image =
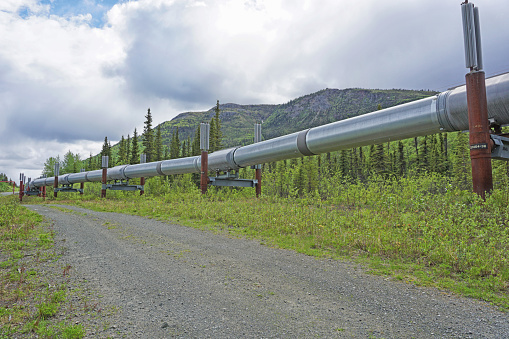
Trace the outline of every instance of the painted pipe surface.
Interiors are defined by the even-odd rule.
[[[234,170],[253,165],[340,150],[444,132],[469,130],[466,86],[463,85],[431,97],[377,111],[352,118],[339,121],[245,146],[221,150],[208,155],[208,169],[215,171]],[[116,180],[201,172],[201,156],[190,157],[133,165],[123,165],[108,169],[108,180]],[[493,118],[500,125],[509,124],[509,73],[486,79],[486,88],[488,108],[488,118]],[[101,170],[59,176],[60,183],[101,182]],[[30,185],[36,187],[51,186],[53,178],[31,180]]]

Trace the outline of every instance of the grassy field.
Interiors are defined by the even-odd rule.
[[[43,221],[41,216],[27,209],[19,204],[16,196],[0,197],[0,334],[0,338],[55,338],[78,339],[84,337],[86,330],[81,322],[97,315],[95,310],[87,308],[87,296],[84,289],[70,282],[69,278],[71,267],[62,264],[58,259],[61,254],[61,248],[57,248],[54,243],[54,234],[49,225]]]
[[[146,185],[147,194],[142,197],[135,193],[109,192],[106,200],[99,199],[100,184],[87,184],[86,195],[60,194],[57,200],[50,199],[46,203],[54,202],[72,204],[95,210],[133,214],[256,239],[269,246],[291,249],[313,256],[353,260],[361,263],[373,274],[383,275],[418,285],[431,286],[489,302],[509,311],[509,227],[508,191],[497,190],[484,202],[470,192],[453,188],[443,179],[427,176],[416,179],[373,182],[366,184],[341,184],[325,200],[318,195],[295,199],[266,196],[256,200],[253,190],[219,189],[211,188],[205,197],[186,178],[169,183],[157,177]],[[32,203],[41,199],[34,197],[27,199]]]

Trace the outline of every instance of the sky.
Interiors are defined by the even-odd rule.
[[[278,104],[326,88],[428,89],[442,91],[464,83],[465,67],[460,0],[440,0],[178,0],[0,0],[0,172],[18,181],[20,172],[31,178],[40,177],[46,159],[72,151],[84,158],[100,152],[105,136],[113,143],[137,129],[142,132],[146,112],[150,107],[155,125],[171,119],[180,113],[212,108],[216,102],[244,104]],[[480,10],[484,70],[487,76],[509,71],[509,0],[478,0],[475,4]]]

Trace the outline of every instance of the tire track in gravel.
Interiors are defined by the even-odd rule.
[[[45,205],[27,206],[50,220],[57,234],[56,239],[64,242],[67,249],[62,259],[73,266],[74,271],[102,295],[105,302],[117,306],[119,311],[114,320],[113,328],[118,336],[132,338],[308,338],[312,337],[335,338],[509,338],[509,315],[481,302],[448,294],[434,289],[418,287],[365,274],[361,268],[347,262],[314,258],[289,251],[262,246],[257,241],[233,238],[191,228],[140,217],[114,213],[96,212],[72,206],[60,206],[71,212],[63,212]],[[102,333],[89,333],[90,338]]]

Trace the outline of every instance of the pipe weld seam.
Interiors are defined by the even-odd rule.
[[[302,131],[298,134],[297,139],[297,147],[300,153],[305,156],[309,156],[316,155],[310,151],[307,145],[306,140],[307,133],[308,133],[310,129],[309,129]]]
[[[226,159],[231,168],[236,170],[237,169],[241,167],[234,161],[234,155],[235,151],[240,147],[236,147],[227,154]]]
[[[161,169],[162,167],[162,161],[159,161],[157,165],[156,166],[156,170],[159,175],[164,176],[165,174],[163,173]]]

